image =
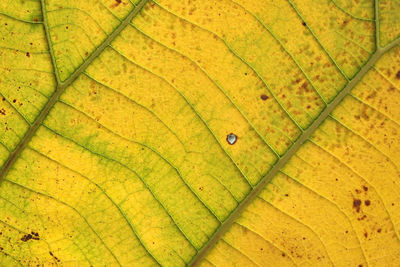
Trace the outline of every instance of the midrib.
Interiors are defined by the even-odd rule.
[[[354,77],[345,87],[325,108],[318,117],[300,136],[296,141],[268,172],[254,188],[250,194],[243,200],[220,227],[216,231],[207,243],[195,256],[188,265],[191,266],[197,266],[207,253],[212,249],[215,244],[221,237],[231,226],[234,222],[265,186],[280,170],[298,150],[301,146],[314,132],[329,115],[358,83],[379,59],[382,55],[395,46],[400,44],[400,37],[384,48],[379,47],[366,63]]]
[[[136,6],[120,24],[96,49],[83,64],[78,67],[70,77],[63,82],[59,78],[57,68],[49,32],[45,10],[44,4],[44,0],[41,0],[42,13],[44,21],[43,22],[47,41],[50,52],[51,59],[56,78],[57,86],[55,91],[48,101],[45,106],[26,133],[16,148],[11,154],[3,166],[0,172],[0,183],[6,175],[18,157],[22,152],[46,117],[51,109],[58,100],[60,96],[64,91],[86,68],[99,54],[103,52],[116,37],[130,22],[140,11],[149,0],[141,0]]]

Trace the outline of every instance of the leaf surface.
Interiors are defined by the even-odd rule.
[[[359,265],[385,266],[395,263],[400,258],[399,225],[399,195],[398,149],[400,85],[399,8],[393,1],[299,1],[295,0],[263,1],[226,0],[222,1],[144,1],[110,0],[68,1],[6,1],[0,4],[0,89],[3,99],[0,103],[1,140],[0,155],[0,261],[2,265],[178,266],[191,264],[210,265]],[[385,244],[391,247],[382,254],[376,255]]]

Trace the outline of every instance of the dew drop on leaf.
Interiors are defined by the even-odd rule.
[[[231,133],[229,134],[228,134],[226,139],[229,144],[231,145],[235,144],[237,140],[237,136],[235,134]]]

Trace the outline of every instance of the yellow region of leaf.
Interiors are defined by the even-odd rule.
[[[379,11],[380,19],[379,23],[380,39],[380,43],[382,46],[386,46],[400,36],[400,1],[383,0],[379,1]]]
[[[400,158],[398,153],[400,142],[400,115],[398,107],[400,103],[400,79],[395,75],[400,69],[400,47],[396,47],[382,57],[379,61],[331,114],[331,115],[273,179],[234,223],[201,264],[205,266],[209,263],[217,266],[234,265],[262,265],[268,262],[275,266],[305,265],[314,266],[388,266],[400,264],[400,243],[399,238],[400,216]],[[290,259],[290,264],[279,263],[286,259]],[[248,239],[246,235],[253,235],[257,238]]]

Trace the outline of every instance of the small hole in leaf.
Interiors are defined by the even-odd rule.
[[[228,134],[226,139],[228,143],[228,144],[232,145],[236,143],[237,140],[237,136],[235,134],[231,133],[229,134]]]

